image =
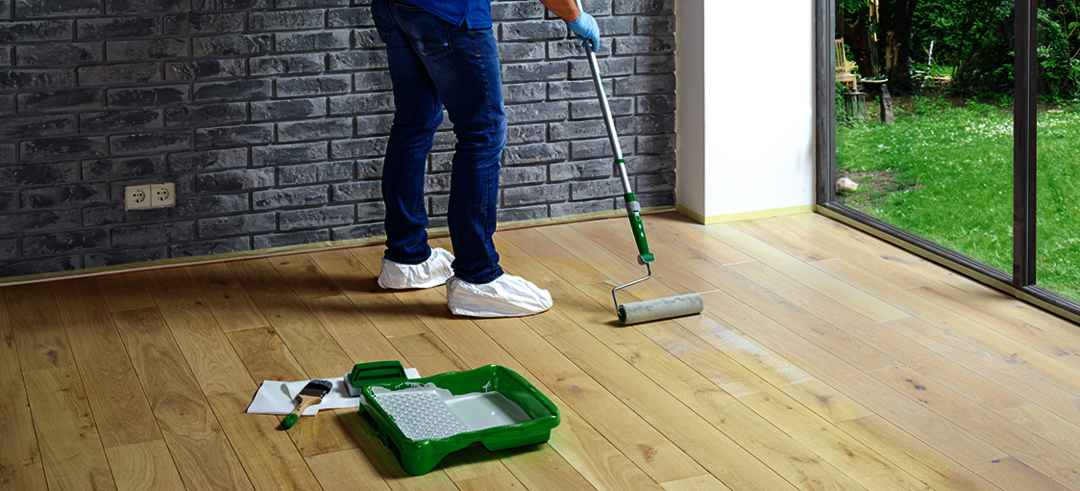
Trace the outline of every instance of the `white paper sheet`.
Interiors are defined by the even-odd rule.
[[[264,381],[257,392],[246,412],[250,414],[270,414],[283,415],[291,413],[297,405],[296,398],[299,393],[310,381],[284,382],[280,381]],[[353,397],[349,395],[343,376],[331,380],[334,384],[334,388],[323,398],[321,403],[312,406],[303,412],[304,417],[314,415],[321,409],[352,408],[358,408],[363,397]],[[419,374],[415,368],[405,368],[406,376],[410,379],[420,378]]]

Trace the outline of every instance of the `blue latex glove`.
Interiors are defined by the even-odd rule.
[[[566,22],[571,31],[583,40],[583,45],[591,49],[595,52],[598,51],[600,45],[599,34],[600,36],[598,25],[595,19],[589,13],[582,11],[577,19],[572,22]]]

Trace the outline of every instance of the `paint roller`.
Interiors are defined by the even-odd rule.
[[[655,255],[650,253],[641,216],[641,207],[632,191],[618,138],[595,54],[587,45],[585,48],[595,88],[607,130],[616,165],[620,172],[626,207],[631,227],[639,253],[638,263],[647,267],[647,276],[627,284],[615,287],[612,292],[619,320],[625,325],[640,323],[702,313],[704,306],[700,294],[688,294],[658,299],[620,304],[617,295],[618,291],[646,280],[652,277],[651,263],[655,261]],[[580,0],[575,0],[579,11],[584,12]]]

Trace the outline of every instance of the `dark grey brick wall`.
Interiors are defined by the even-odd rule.
[[[367,0],[0,0],[0,277],[374,236],[382,233],[379,179],[393,107],[385,55],[372,24]],[[509,128],[501,175],[500,221],[512,221],[571,215],[621,208],[622,194],[584,58],[563,24],[534,0],[496,0],[492,6],[500,45]],[[602,31],[601,65],[635,190],[644,206],[674,205],[674,0],[585,0],[586,9],[596,16]],[[426,188],[433,227],[444,225],[454,136],[448,124],[436,137]],[[179,203],[175,208],[123,211],[123,186],[152,182],[176,182]]]

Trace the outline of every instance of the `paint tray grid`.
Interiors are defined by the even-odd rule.
[[[432,392],[398,392],[377,394],[375,398],[384,411],[388,414],[406,437],[414,441],[443,438],[467,432],[469,428],[462,422],[439,396]]]

